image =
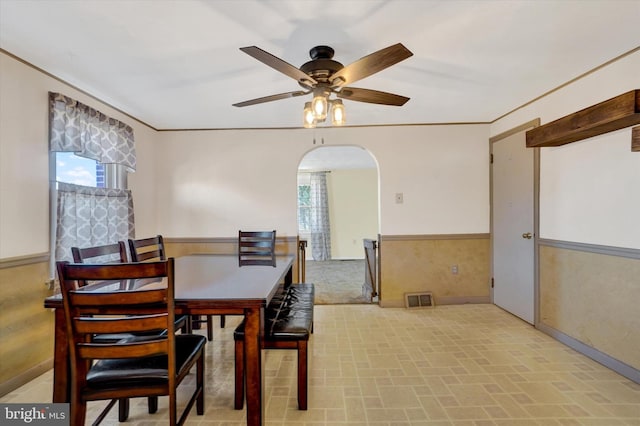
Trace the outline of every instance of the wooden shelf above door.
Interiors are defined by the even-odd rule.
[[[542,147],[559,146],[638,124],[640,123],[640,89],[636,89],[584,109],[533,129],[526,132],[526,147]]]

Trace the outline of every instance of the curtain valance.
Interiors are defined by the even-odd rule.
[[[99,111],[61,94],[49,92],[50,108],[50,150],[72,152],[80,156],[92,159],[104,164],[121,164],[133,172],[136,167],[136,157],[133,130],[131,126],[109,117]]]

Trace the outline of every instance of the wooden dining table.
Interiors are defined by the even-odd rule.
[[[202,315],[242,315],[245,319],[244,357],[245,361],[245,382],[248,425],[264,425],[263,383],[264,379],[260,340],[264,334],[264,309],[275,294],[280,283],[290,284],[292,280],[292,268],[294,256],[276,256],[276,266],[239,266],[237,255],[203,254],[196,254],[175,258],[175,310],[177,314]],[[55,295],[45,299],[44,306],[55,310],[53,402],[70,402],[70,385],[68,357],[69,350],[65,322],[65,318],[61,295]]]

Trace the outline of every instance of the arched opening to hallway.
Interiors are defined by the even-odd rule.
[[[305,281],[316,284],[316,304],[371,303],[372,299],[363,295],[363,286],[365,279],[365,256],[363,239],[376,239],[379,232],[378,169],[376,161],[368,151],[358,146],[323,146],[309,151],[301,160],[298,169],[298,224],[300,239],[307,241],[305,265]]]

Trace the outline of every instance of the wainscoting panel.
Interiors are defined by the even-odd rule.
[[[48,254],[44,255],[39,254],[18,259],[8,259],[0,261],[0,395],[3,395],[24,384],[51,368],[54,348],[53,338],[54,324],[54,314],[43,306],[44,299],[53,293],[45,284],[49,277]]]
[[[384,307],[403,307],[405,303],[404,293],[432,292],[436,307],[440,304],[490,303],[490,241],[489,234],[466,234],[464,235],[431,235],[381,236],[379,245],[380,267],[380,305]]]
[[[540,250],[540,318],[541,325],[554,329],[576,340],[636,369],[640,369],[640,259],[541,245]]]

